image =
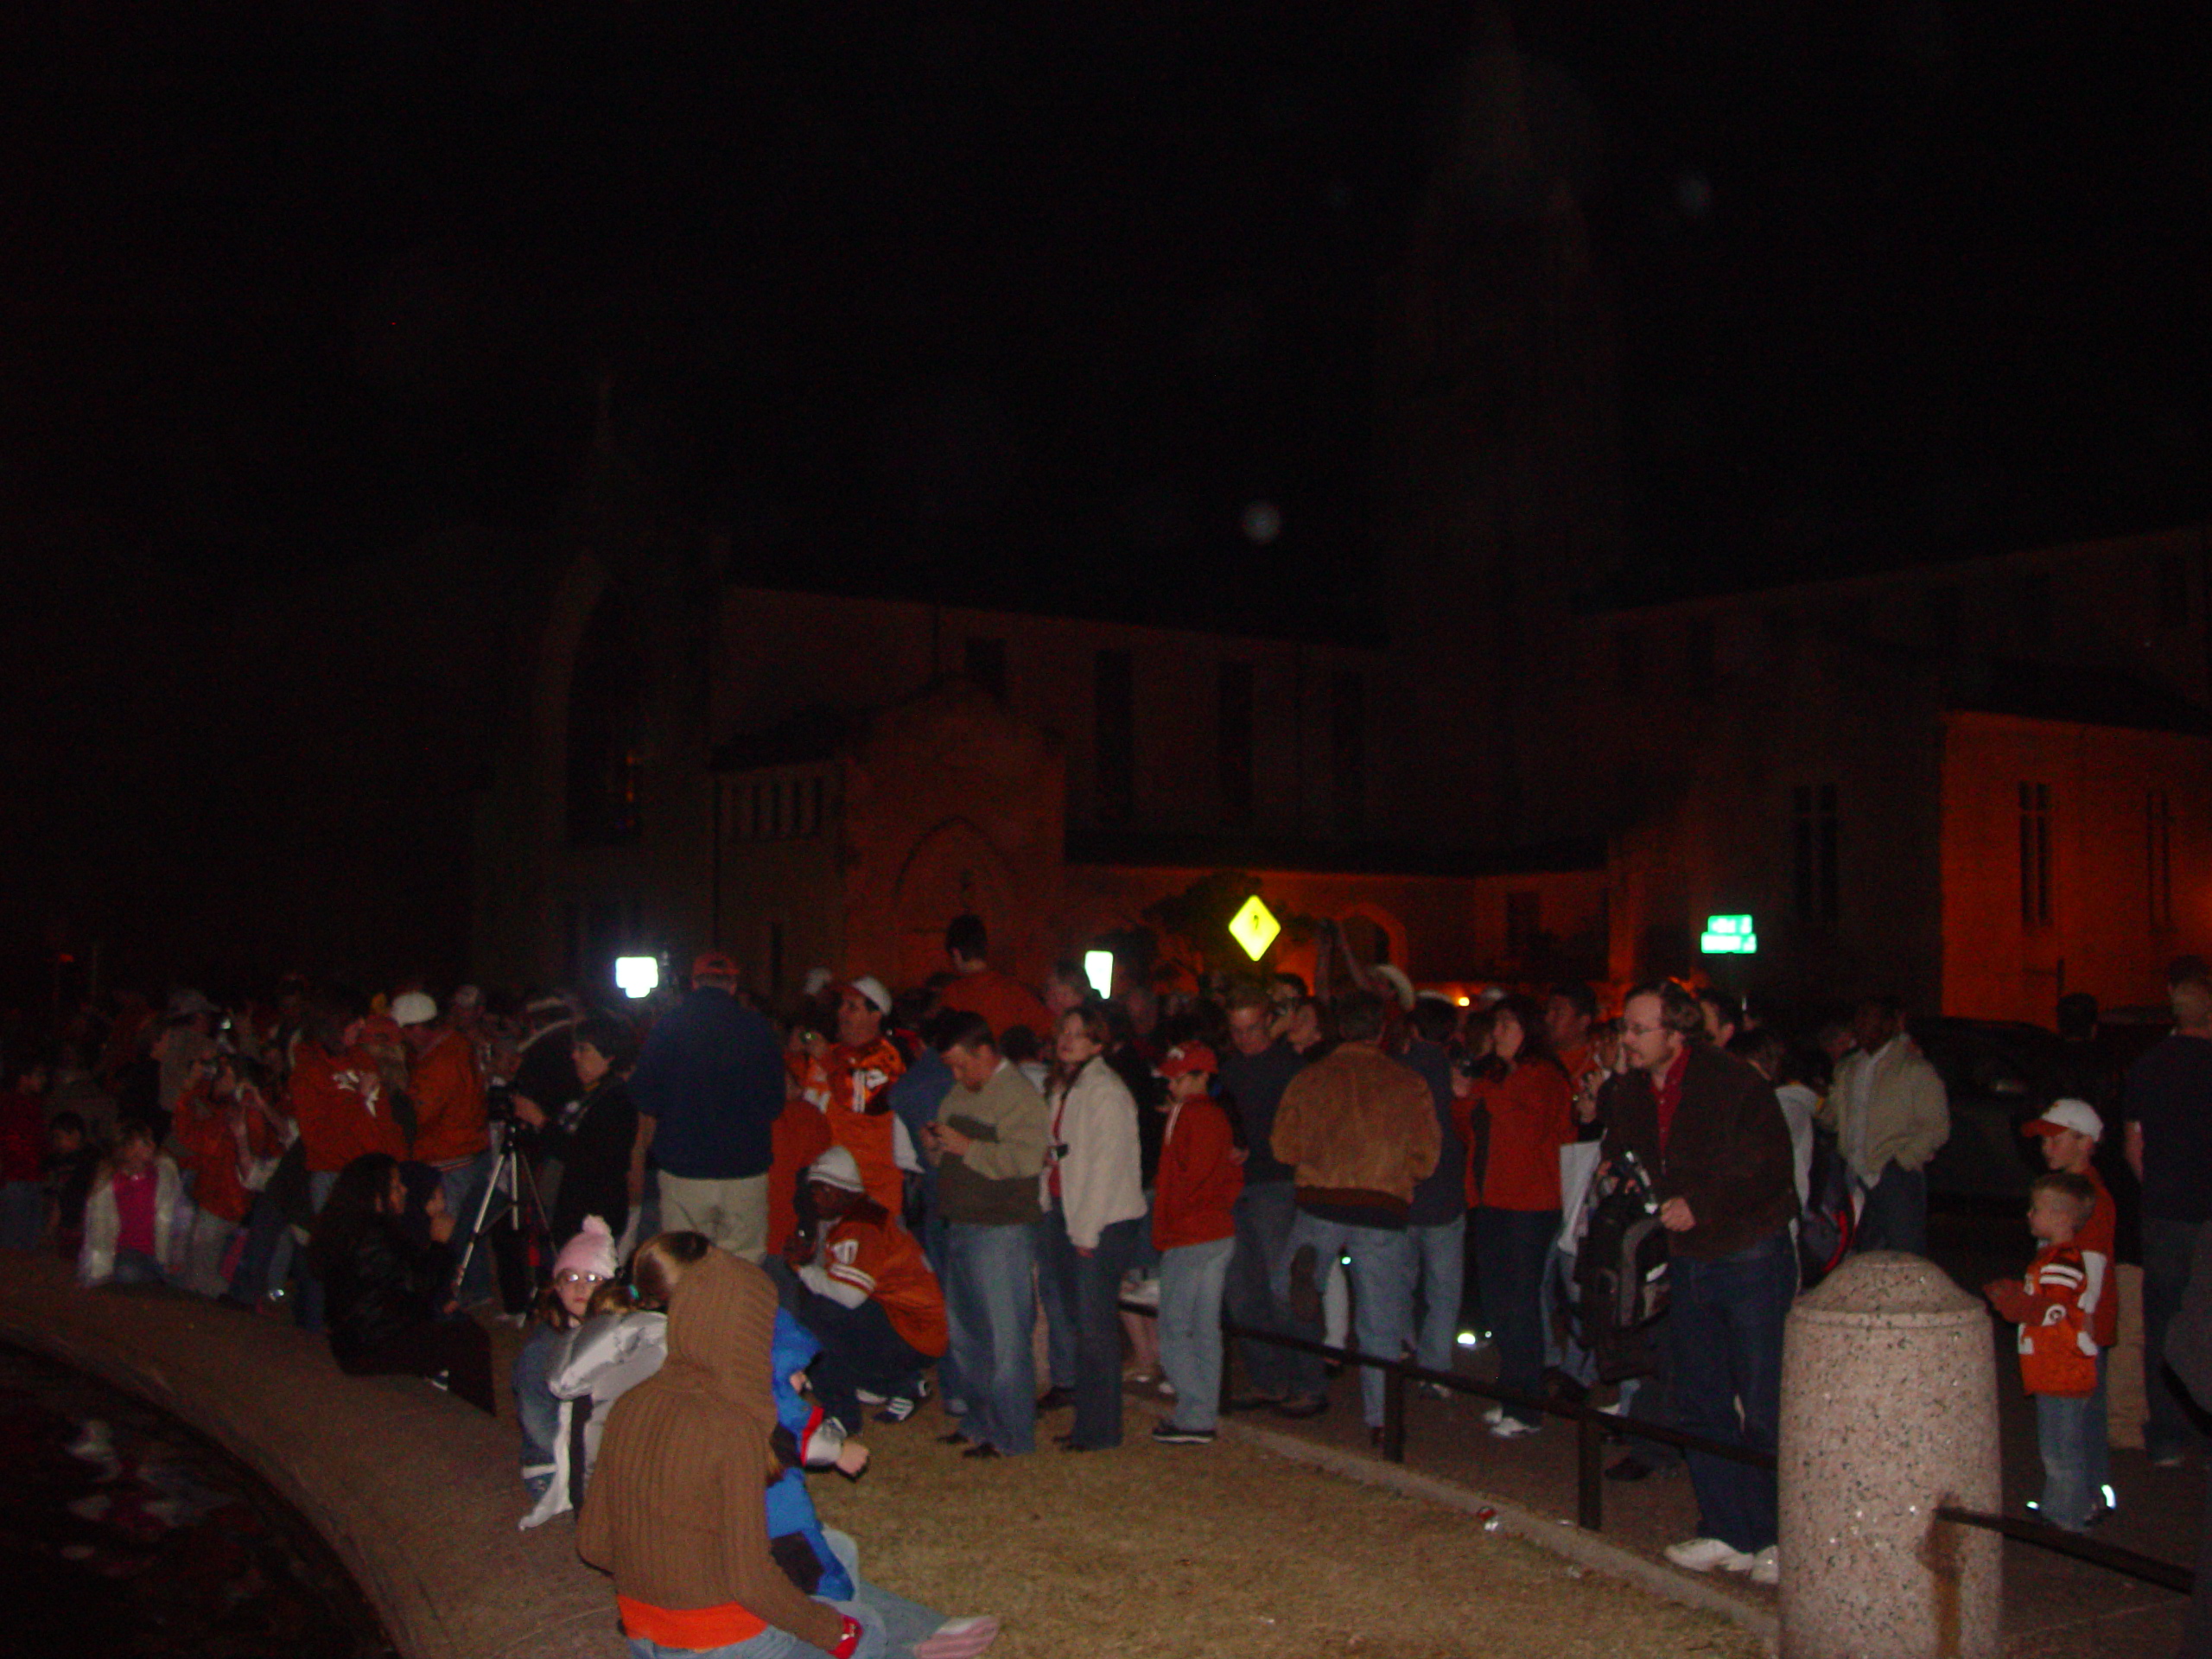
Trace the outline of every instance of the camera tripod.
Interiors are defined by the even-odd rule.
[[[530,1166],[515,1146],[511,1126],[495,1122],[491,1128],[498,1147],[495,1163],[471,1219],[451,1283],[457,1296],[480,1244],[492,1250],[503,1307],[511,1313],[525,1312],[552,1257],[548,1217]],[[493,1230],[501,1229],[507,1248],[494,1249]]]

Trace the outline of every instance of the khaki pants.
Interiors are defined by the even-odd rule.
[[[2139,1265],[2117,1264],[2115,1275],[2120,1300],[2117,1341],[2107,1357],[2107,1443],[2113,1448],[2138,1450],[2144,1448],[2147,1407],[2145,1361],[2144,1268]]]
[[[663,1172],[659,1177],[662,1226],[668,1231],[697,1231],[729,1253],[759,1265],[766,1255],[768,1176],[715,1180],[676,1177]]]

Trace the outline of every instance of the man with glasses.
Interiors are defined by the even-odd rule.
[[[1679,984],[1653,982],[1631,990],[1623,1010],[1623,1042],[1631,1065],[1611,1093],[1603,1157],[1610,1161],[1634,1157],[1649,1177],[1670,1247],[1667,1343],[1675,1426],[1707,1439],[1771,1455],[1777,1446],[1784,1320],[1798,1281],[1789,1225],[1798,1211],[1790,1135],[1771,1085],[1748,1063],[1711,1046],[1700,1003]],[[1693,1451],[1687,1457],[1700,1508],[1700,1536],[1667,1548],[1667,1558],[1686,1570],[1747,1572],[1755,1583],[1777,1582],[1777,1490],[1775,1471]]]

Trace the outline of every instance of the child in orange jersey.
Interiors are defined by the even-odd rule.
[[[2110,1478],[2107,1383],[2109,1352],[2118,1341],[2120,1294],[2116,1277],[2116,1210],[2113,1198],[2093,1161],[2105,1127],[2101,1116],[2084,1101],[2058,1099],[2022,1129],[2023,1135],[2038,1138],[2048,1169],[2084,1177],[2094,1190],[2094,1208],[2075,1238],[2088,1278],[2082,1300],[2097,1349],[2097,1380],[2090,1407],[2088,1481],[2092,1499],[2109,1510],[2115,1502]]]
[[[2031,1189],[2029,1224],[2043,1248],[2021,1281],[1999,1280],[1985,1286],[1985,1293],[2002,1317],[2020,1325],[2018,1348],[2024,1387],[2037,1401],[2039,1444],[2045,1471],[2041,1518],[2068,1531],[2083,1531],[2094,1517],[2096,1499],[2089,1478],[2089,1440],[2094,1398],[2098,1353],[2082,1300],[2089,1278],[2076,1238],[2095,1207],[2095,1190],[2086,1177],[2055,1172],[2037,1179]]]

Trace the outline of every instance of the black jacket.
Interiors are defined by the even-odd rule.
[[[546,1156],[561,1160],[562,1173],[550,1227],[556,1247],[575,1236],[587,1216],[600,1216],[618,1240],[626,1226],[629,1205],[627,1179],[639,1119],[624,1082],[610,1075],[562,1117],[556,1128],[545,1138]]]
[[[332,1351],[343,1369],[412,1328],[435,1320],[449,1289],[454,1260],[445,1244],[419,1245],[407,1237],[397,1218],[378,1216],[367,1224],[326,1272],[327,1327]]]
[[[1663,1154],[1660,1148],[1653,1080],[1639,1069],[1608,1083],[1602,1109],[1606,1124],[1603,1155],[1610,1159],[1631,1150],[1651,1173],[1659,1198],[1684,1198],[1697,1224],[1694,1228],[1669,1236],[1672,1253],[1704,1261],[1731,1255],[1757,1244],[1797,1217],[1791,1139],[1772,1087],[1756,1069],[1739,1058],[1701,1043],[1692,1045],[1682,1078],[1681,1097]]]

